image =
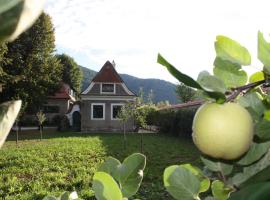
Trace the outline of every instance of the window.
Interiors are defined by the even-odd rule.
[[[91,119],[98,120],[104,120],[105,118],[105,104],[103,103],[95,103],[91,104]]]
[[[46,113],[59,113],[60,110],[59,106],[48,105],[44,105],[43,108],[43,112]]]
[[[118,115],[119,111],[120,113],[121,108],[123,105],[124,104],[111,104],[111,120],[119,120]]]
[[[107,84],[103,83],[101,86],[101,93],[115,93],[115,84],[111,84],[105,83]]]

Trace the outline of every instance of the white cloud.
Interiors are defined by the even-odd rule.
[[[182,71],[196,78],[198,73],[203,70],[211,71],[215,54],[214,49],[215,36],[220,34],[228,36],[235,39],[251,50],[254,61],[256,55],[257,31],[262,30],[270,31],[269,21],[270,17],[267,0],[226,0],[191,0],[187,1],[181,0],[65,0],[57,1],[49,0],[47,4],[46,10],[52,16],[56,29],[56,42],[58,47],[65,49],[74,54],[88,57],[89,63],[79,63],[98,70],[107,60],[114,60],[117,64],[117,68],[120,73],[128,73],[135,76],[142,77],[160,78],[176,82],[167,71],[156,63],[156,56],[159,51],[172,63]],[[255,61],[254,65],[260,65]],[[89,66],[94,63],[97,66]]]

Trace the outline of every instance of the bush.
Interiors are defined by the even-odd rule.
[[[30,116],[28,116],[30,117],[26,116],[24,117],[19,121],[19,125],[22,126],[38,126],[38,124],[37,120]]]
[[[60,125],[61,119],[62,118],[61,115],[55,115],[51,120],[51,125],[58,126]]]
[[[61,131],[64,131],[70,129],[70,124],[68,119],[67,116],[63,115],[60,122],[60,126],[57,128]]]
[[[64,131],[70,129],[70,124],[68,119],[67,116],[63,115],[57,115],[53,117],[51,121],[51,124],[57,126],[59,131]]]
[[[157,111],[153,113],[150,114],[154,116],[150,116],[148,117],[152,119],[152,124],[160,127],[160,132],[164,133],[168,133],[174,135],[174,136],[187,137],[191,137],[192,131],[192,124],[194,116],[196,112],[197,108],[183,108],[177,111],[167,110]]]

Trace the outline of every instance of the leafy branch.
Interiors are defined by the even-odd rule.
[[[260,80],[262,81],[258,81],[256,82],[250,83],[246,85],[234,88],[232,88],[232,94],[228,97],[226,98],[226,102],[232,101],[233,100],[244,91],[250,89],[261,85],[267,82],[265,81],[267,80]]]

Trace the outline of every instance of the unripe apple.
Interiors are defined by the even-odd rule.
[[[253,123],[252,118],[247,110],[238,104],[236,103],[224,103],[226,104],[209,103],[201,106],[196,113],[193,122],[193,132],[192,136],[195,144],[198,148],[201,151],[205,154],[215,158],[219,158],[223,159],[232,160],[238,158],[244,154],[249,148],[251,144],[253,137]]]

